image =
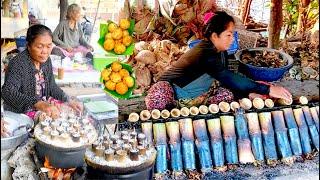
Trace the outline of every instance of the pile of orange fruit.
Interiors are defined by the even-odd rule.
[[[130,72],[126,69],[123,68],[121,63],[118,61],[114,61],[109,68],[106,68],[101,71],[101,76],[104,81],[105,88],[111,91],[114,91],[119,94],[122,95],[126,94],[130,88],[134,86],[134,79],[130,74]]]
[[[105,36],[104,46],[103,44],[103,46],[106,51],[108,51],[115,50],[113,51],[117,54],[123,54],[126,50],[127,47],[130,46],[133,41],[133,39],[130,35],[128,31],[129,27],[130,27],[130,23],[129,19],[121,19],[118,26],[116,23],[111,22],[108,26],[108,32]]]

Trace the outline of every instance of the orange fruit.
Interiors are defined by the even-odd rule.
[[[129,46],[132,42],[132,37],[130,36],[124,36],[122,41],[125,46]]]
[[[130,88],[134,86],[134,81],[133,77],[129,76],[127,76],[123,78],[123,82]]]
[[[122,68],[122,66],[120,62],[118,61],[114,61],[111,65],[111,67],[112,71],[117,72],[121,70]]]
[[[120,82],[116,84],[116,89],[115,89],[118,94],[123,95],[128,91],[128,88],[126,84],[122,82]]]
[[[123,30],[123,37],[128,36],[129,36],[129,34],[128,30]]]
[[[119,23],[120,27],[125,30],[129,28],[130,26],[130,21],[127,19],[121,19]]]
[[[123,35],[123,33],[121,29],[119,28],[115,29],[112,33],[112,38],[115,40],[121,39]]]
[[[112,39],[112,33],[108,33],[105,35],[105,39]]]
[[[126,50],[126,46],[122,44],[118,43],[116,45],[115,43],[114,52],[117,54],[123,54]]]
[[[107,68],[109,69],[103,69],[101,72],[101,77],[106,81],[108,81],[110,79],[109,76],[110,75],[112,71],[111,72],[111,68]]]
[[[110,23],[108,26],[108,31],[112,33],[113,32],[118,28],[118,25],[114,23]]]
[[[116,83],[120,82],[122,79],[122,78],[118,72],[112,72],[110,76],[110,80]]]
[[[114,91],[116,88],[116,83],[110,80],[105,83],[105,87],[109,90],[110,90]]]
[[[113,39],[106,39],[104,43],[104,49],[107,51],[112,51],[110,50],[114,49],[115,43]]]
[[[121,69],[119,72],[119,73],[121,76],[122,77],[130,76],[130,75],[129,71],[125,69]]]

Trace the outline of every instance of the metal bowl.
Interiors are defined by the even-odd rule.
[[[9,123],[13,124],[13,128],[12,126],[11,129],[14,130],[20,127],[24,127],[15,132],[13,136],[4,138],[1,138],[1,150],[12,149],[10,148],[15,148],[21,144],[28,136],[28,132],[34,125],[34,123],[32,119],[26,115],[24,114],[20,114],[8,111],[4,111],[4,117]]]

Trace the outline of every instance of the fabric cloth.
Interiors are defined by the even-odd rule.
[[[221,85],[234,92],[247,96],[249,93],[254,92],[260,94],[269,94],[269,86],[267,85],[261,84],[239,74],[234,73],[227,69],[228,62],[225,58],[227,55],[227,51],[222,52],[218,52],[212,43],[208,41],[202,41],[180,57],[178,61],[174,62],[171,66],[158,80],[161,81],[167,81],[180,87],[184,87],[200,77],[206,73],[220,82]]]
[[[83,31],[82,31],[80,23],[77,23],[74,29],[69,28],[69,24],[68,20],[63,20],[65,21],[60,22],[56,28],[53,33],[53,41],[56,45],[61,47],[64,48],[75,48],[81,45],[85,47],[89,47],[90,46],[86,39],[85,39]]]
[[[79,52],[82,53],[83,57],[86,57],[87,55],[90,51],[89,49],[85,47],[80,45],[80,46],[75,47],[72,52],[68,52],[68,51],[61,47],[57,46],[53,47],[59,49],[65,57],[70,57],[70,58],[74,56],[75,54]],[[55,55],[59,55],[61,54],[57,54]],[[53,54],[55,53],[50,53]]]
[[[5,75],[5,81],[2,87],[2,92],[1,96],[4,101],[4,109],[10,111],[18,113],[24,113],[33,108],[34,104],[38,101],[36,93],[36,81],[35,74],[39,72],[35,67],[32,61],[29,53],[27,49],[10,60]],[[52,65],[50,56],[47,61],[39,66],[43,72],[45,83],[45,87],[43,92],[43,96],[48,97],[52,97],[58,100],[65,102],[70,98],[64,93],[60,87],[58,87],[55,81],[52,69]]]

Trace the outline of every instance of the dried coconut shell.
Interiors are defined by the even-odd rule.
[[[135,57],[136,61],[139,62],[146,64],[154,64],[156,61],[156,57],[154,53],[148,50],[143,50],[139,52]]]

